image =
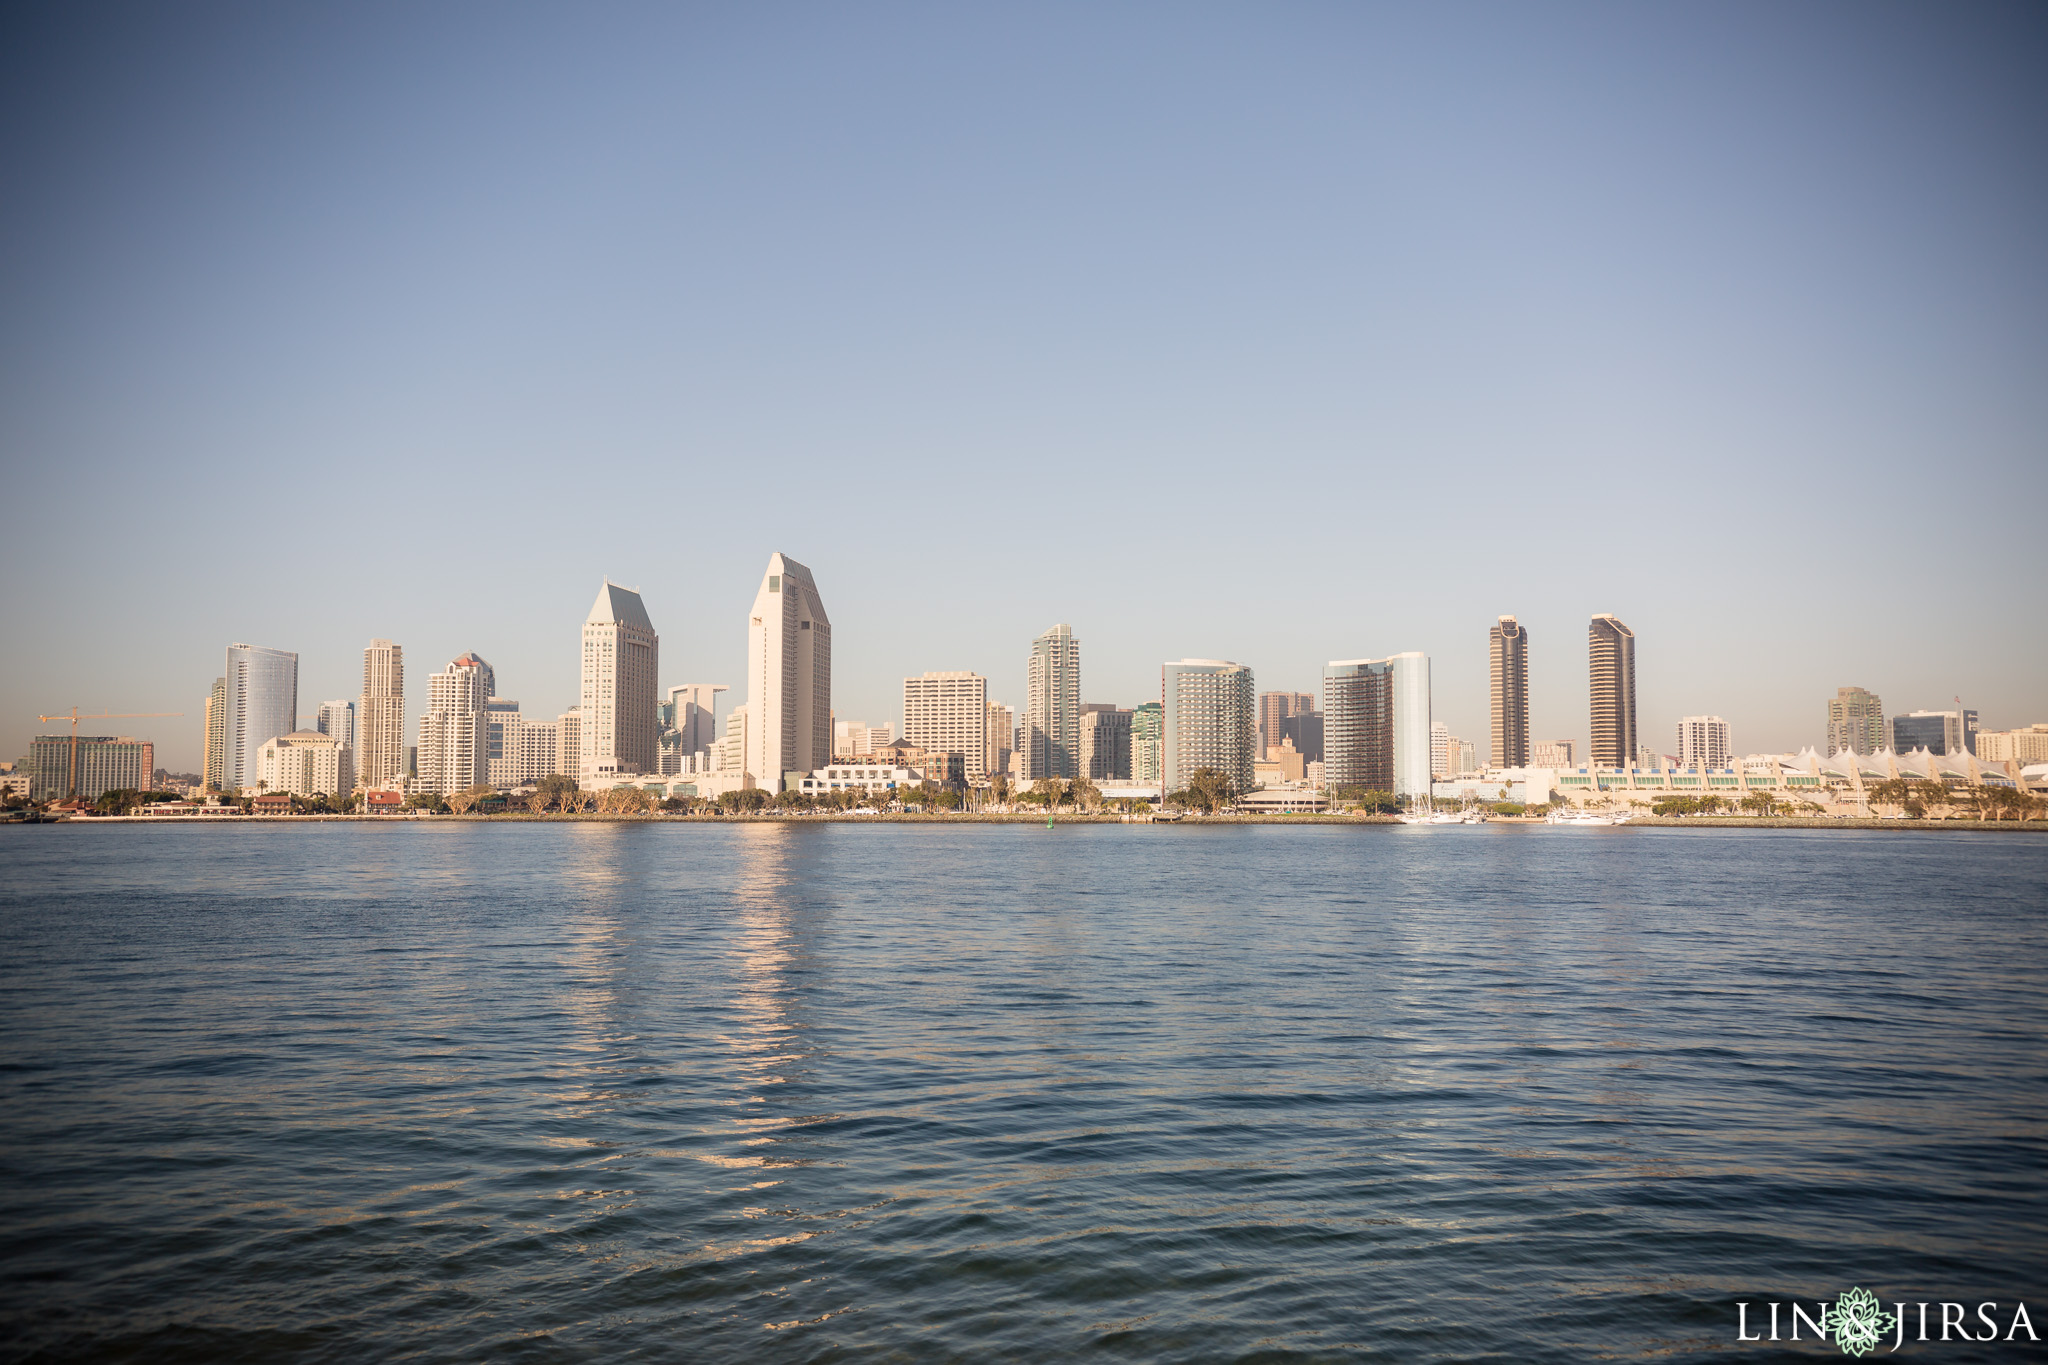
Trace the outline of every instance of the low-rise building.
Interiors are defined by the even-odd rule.
[[[1982,761],[1994,763],[2017,762],[2024,766],[2048,763],[2048,724],[2035,724],[2027,728],[2004,731],[1981,731],[1977,733],[1976,756]]]
[[[262,791],[308,797],[319,795],[344,795],[353,788],[351,753],[337,737],[315,731],[298,731],[266,741],[257,752],[256,785]]]
[[[798,784],[798,791],[815,797],[845,790],[871,795],[920,785],[923,779],[909,767],[886,760],[840,761],[805,775]]]

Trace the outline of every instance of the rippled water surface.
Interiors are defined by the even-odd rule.
[[[669,825],[0,828],[0,1347],[10,1358],[175,1360],[987,1360],[1600,1359],[1734,1354],[1736,1302],[1828,1298],[1855,1283],[1892,1300],[2026,1301],[2048,1332],[2048,837],[1624,829]],[[1928,1344],[1927,1359],[1997,1358],[2002,1348]]]

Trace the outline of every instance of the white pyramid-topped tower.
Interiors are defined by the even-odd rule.
[[[809,569],[777,552],[771,556],[750,614],[748,668],[749,681],[746,768],[763,788],[779,793],[787,775],[821,769],[831,762],[831,627]]]
[[[657,719],[658,638],[638,593],[605,579],[582,628],[579,752],[570,774],[582,780],[621,773],[657,773]]]

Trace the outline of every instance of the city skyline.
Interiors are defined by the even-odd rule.
[[[36,55],[0,94],[15,124],[0,283],[0,494],[13,507],[60,507],[84,474],[103,486],[88,554],[64,517],[23,517],[0,545],[12,593],[0,622],[27,662],[0,675],[0,751],[23,753],[40,713],[184,711],[182,729],[151,727],[165,764],[196,772],[202,700],[231,639],[298,651],[304,698],[356,696],[363,641],[401,640],[424,675],[477,648],[536,716],[576,700],[575,666],[540,623],[579,621],[595,576],[642,585],[665,634],[666,683],[746,676],[726,605],[753,590],[764,535],[701,509],[764,468],[791,489],[772,534],[832,583],[839,713],[889,716],[902,676],[970,669],[1018,705],[1017,642],[1062,619],[1088,644],[1088,695],[1129,705],[1153,696],[1162,659],[1244,659],[1268,690],[1315,691],[1323,661],[1417,649],[1435,661],[1435,715],[1462,737],[1489,733],[1482,625],[1510,612],[1532,635],[1529,733],[1587,740],[1585,678],[1573,658],[1590,614],[1612,611],[1644,638],[1637,709],[1656,743],[1679,715],[1716,714],[1758,749],[1822,742],[1813,700],[1861,684],[1903,713],[1964,699],[1993,725],[2031,724],[2042,706],[2048,639],[2022,625],[2048,549],[2015,535],[1995,575],[1891,572],[1860,527],[1885,508],[1843,501],[1841,470],[1878,489],[1939,474],[1938,533],[1957,537],[1976,509],[2044,504],[2048,360],[2048,98],[2032,67],[2039,22],[2013,11],[1808,10],[1776,19],[1763,43],[1743,13],[1676,7],[1626,14],[1569,6],[1474,24],[1434,10],[1174,14],[1168,54],[1147,12],[947,15],[657,16],[566,30],[507,13],[484,50],[453,14],[424,14],[398,43],[369,15],[141,15],[109,28],[56,12],[23,18],[16,49]],[[1272,463],[1301,503],[1443,509],[1387,521],[1375,551],[1400,574],[1302,573],[1276,593],[1264,555],[1308,556],[1316,542],[1241,496]],[[301,540],[348,547],[334,570],[291,572],[267,539],[207,558],[222,488],[259,486],[291,506]],[[658,494],[602,515],[531,517],[568,467]],[[880,489],[913,494],[927,569],[858,542]],[[483,538],[458,568],[423,511],[445,505]],[[1042,525],[999,517],[1026,476],[1063,509]],[[339,477],[403,491],[370,516],[331,495]],[[1586,536],[1623,527],[1631,560]],[[1080,496],[1114,471],[1115,497]]]

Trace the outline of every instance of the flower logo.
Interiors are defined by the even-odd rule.
[[[1886,1311],[1874,1294],[1859,1287],[1854,1287],[1839,1296],[1836,1304],[1824,1311],[1823,1332],[1832,1334],[1839,1349],[1846,1354],[1861,1357],[1876,1347],[1895,1324],[1895,1315]]]

